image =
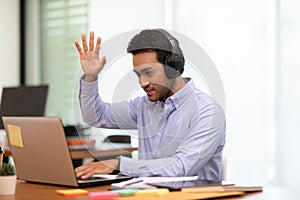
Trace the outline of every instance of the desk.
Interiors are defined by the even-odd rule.
[[[62,189],[71,189],[66,187],[47,185],[28,183],[22,181],[18,181],[17,184],[16,195],[0,195],[0,200],[29,200],[33,199],[46,200],[74,200],[72,199],[81,200],[89,200],[88,196],[72,197],[64,197],[56,194],[55,190]],[[218,200],[239,200],[243,199],[250,200],[291,200],[300,199],[300,191],[273,187],[266,187],[263,192],[248,193],[248,194],[241,196],[222,198],[218,198]],[[110,184],[106,186],[102,186],[86,188],[84,188],[91,192],[94,191],[106,191],[110,188]]]
[[[70,151],[72,159],[94,158],[98,157],[115,156],[124,155],[129,153],[138,149],[137,147],[132,147],[131,144],[117,143],[102,143],[102,144],[92,149],[88,149],[70,150]]]
[[[96,157],[109,156],[117,156],[126,154],[126,153],[134,151],[138,149],[137,147],[133,147],[129,144],[120,144],[110,143],[106,144],[102,143],[104,144],[100,147],[95,149],[82,149],[70,150],[70,152],[72,159],[79,159]],[[12,156],[11,152],[6,146],[4,157],[7,157]]]
[[[59,195],[56,194],[56,190],[61,189],[72,189],[68,187],[55,186],[39,184],[29,183],[21,181],[18,181],[15,195],[0,195],[0,199],[3,200],[33,200],[37,199],[42,200],[70,200],[74,199],[83,200],[88,200],[89,198],[88,196],[74,197],[66,197]],[[106,186],[102,186],[86,188],[89,191],[105,191],[109,189],[110,185]]]
[[[117,156],[127,154],[138,149],[137,147],[133,147],[131,144],[123,143],[108,143],[104,142],[104,143],[96,141],[96,143],[95,148],[91,149],[87,149],[83,148],[79,149],[71,149],[70,152],[72,159],[76,160],[77,159],[92,158],[96,157]],[[3,146],[5,151],[4,156],[4,157],[8,157],[12,156],[11,152],[7,143],[7,138],[6,134],[4,130],[0,130],[0,142],[0,146]],[[94,139],[91,137],[89,137],[89,139]]]

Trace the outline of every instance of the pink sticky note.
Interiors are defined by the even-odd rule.
[[[89,197],[93,200],[109,199],[116,198],[114,197],[119,197],[119,194],[115,192],[107,191],[105,192],[91,192],[89,193]]]

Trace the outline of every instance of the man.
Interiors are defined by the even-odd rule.
[[[83,118],[85,122],[92,126],[99,127],[130,129],[134,128],[138,129],[139,137],[139,160],[135,160],[125,157],[98,162],[89,163],[75,169],[77,177],[87,178],[97,173],[110,173],[117,169],[123,174],[131,176],[193,176],[198,175],[200,179],[221,181],[221,163],[222,153],[225,143],[225,117],[222,109],[213,99],[202,92],[195,87],[193,80],[181,76],[184,69],[184,57],[176,38],[163,29],[151,29],[142,31],[131,39],[126,52],[133,54],[133,70],[137,75],[140,85],[147,94],[126,102],[109,104],[103,101],[99,95],[97,78],[106,63],[106,57],[99,58],[101,38],[97,38],[94,48],[94,33],[90,32],[90,40],[88,46],[85,34],[82,34],[82,49],[78,41],[75,41],[84,74],[80,81],[80,101]]]

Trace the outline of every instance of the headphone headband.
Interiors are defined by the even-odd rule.
[[[166,31],[162,29],[147,29],[142,31],[133,37],[131,41],[129,42],[127,50],[128,54],[138,50],[149,49],[157,49],[162,50],[183,56],[183,54],[179,46],[179,44],[177,40],[170,34]],[[157,40],[157,38],[161,37],[162,35],[168,42],[168,44],[162,42]],[[146,39],[151,41],[152,42],[145,41]]]
[[[184,56],[183,55],[180,49],[178,42],[171,34],[166,31],[162,29],[155,29],[159,32],[164,35],[167,40],[168,40],[172,47],[172,50],[168,52],[180,55]]]

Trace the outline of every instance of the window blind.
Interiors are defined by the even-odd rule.
[[[74,45],[74,40],[79,39],[81,34],[86,32],[87,28],[88,13],[87,12],[87,0],[41,0],[40,8],[41,16],[41,77],[42,83],[50,85],[46,110],[46,116],[58,116],[62,118],[64,125],[74,125],[73,107],[73,94],[77,75],[79,68],[79,59],[78,54]]]

